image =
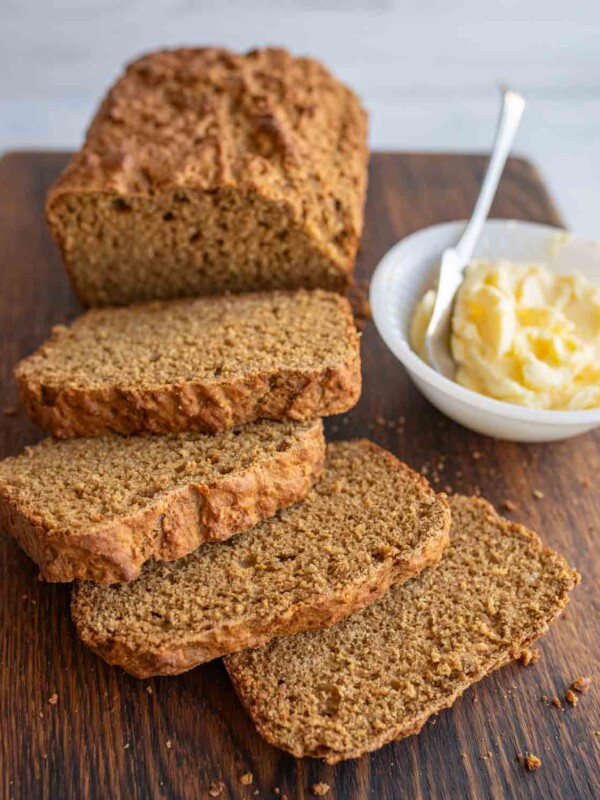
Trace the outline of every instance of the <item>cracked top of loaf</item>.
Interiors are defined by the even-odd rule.
[[[132,62],[107,94],[89,128],[82,151],[78,152],[53,188],[52,195],[68,192],[114,192],[124,195],[149,195],[178,188],[209,190],[240,185],[286,206],[316,233],[344,232],[342,238],[355,240],[360,236],[366,179],[367,147],[367,118],[356,95],[313,59],[293,57],[283,49],[265,48],[238,55],[217,47],[155,51]]]

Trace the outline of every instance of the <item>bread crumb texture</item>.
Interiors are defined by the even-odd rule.
[[[282,49],[266,48],[239,55],[217,48],[186,48],[151,53],[133,62],[108,93],[89,128],[84,145],[49,192],[46,217],[80,298],[87,305],[116,305],[157,298],[277,288],[322,287],[341,292],[348,284],[363,225],[368,160],[366,115],[356,95],[313,59],[295,58]]]
[[[448,539],[449,512],[445,498],[436,496],[426,481],[387,452],[367,441],[331,443],[323,476],[304,501],[226,542],[206,544],[174,563],[147,562],[136,582],[105,588],[89,582],[75,585],[71,610],[80,637],[110,663],[118,664],[139,677],[157,674],[174,674],[229,652],[264,643],[275,636],[330,625],[378,598],[395,582],[405,581],[439,559]]]
[[[311,793],[316,797],[320,797],[324,796],[328,794],[330,790],[329,784],[323,782],[319,782],[312,785],[311,789]]]
[[[455,495],[450,498],[452,521],[450,544],[438,566],[390,592],[372,606],[330,629],[272,641],[268,646],[231,655],[225,661],[237,692],[261,733],[269,742],[298,756],[320,757],[332,763],[371,751],[392,740],[418,732],[429,716],[450,705],[468,686],[520,654],[527,645],[545,631],[549,623],[560,613],[579,577],[558,554],[544,547],[535,533],[500,518],[486,501]]]
[[[591,678],[579,676],[572,683],[570,688],[580,693],[584,694],[588,692],[590,688],[591,684]]]
[[[186,555],[204,541],[225,539],[303,498],[321,472],[326,451],[321,420],[304,423],[259,422],[215,435],[190,433],[155,436],[122,437],[115,435],[88,439],[48,440],[26,449],[24,453],[0,462],[0,522],[5,530],[11,532],[39,565],[43,576],[50,580],[72,580],[76,577],[87,577],[103,583],[132,580],[149,557],[170,560]]]
[[[542,762],[540,758],[533,754],[527,754],[525,758],[525,762],[528,770],[532,771],[536,770],[540,768],[542,764]]]
[[[213,432],[261,418],[303,420],[345,411],[357,402],[361,389],[359,339],[348,301],[338,295],[320,290],[261,293],[147,303],[129,307],[89,311],[68,327],[58,325],[51,338],[33,355],[20,362],[15,372],[25,407],[35,423],[59,437],[97,435],[112,431],[125,434],[141,432],[161,433],[195,430]]]

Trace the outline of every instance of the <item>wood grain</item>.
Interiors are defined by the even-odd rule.
[[[0,533],[0,791],[3,798],[205,798],[212,781],[224,781],[223,798],[275,798],[275,786],[291,800],[312,797],[310,787],[319,781],[330,784],[330,800],[422,798],[590,798],[599,796],[600,712],[599,702],[600,622],[599,612],[600,432],[568,442],[534,446],[498,442],[471,433],[441,416],[415,391],[369,323],[363,337],[365,393],[353,413],[326,423],[331,439],[367,435],[415,467],[427,467],[439,487],[451,486],[464,493],[480,492],[498,507],[508,498],[519,506],[511,517],[536,529],[579,568],[584,578],[567,611],[541,644],[542,658],[536,666],[509,665],[466,693],[450,710],[431,720],[420,735],[388,746],[369,757],[331,767],[314,760],[297,761],[262,742],[241,709],[220,663],[210,664],[179,677],[138,681],[98,660],[77,641],[68,614],[69,586],[39,584],[34,567],[7,536]],[[12,153],[0,161],[0,409],[9,411],[18,405],[11,376],[13,364],[40,343],[52,325],[69,319],[79,311],[43,222],[44,191],[65,162],[65,154]],[[366,230],[357,272],[366,280],[384,251],[399,238],[427,224],[464,217],[471,208],[485,164],[483,157],[375,154],[372,159]],[[493,211],[495,215],[561,224],[535,170],[523,160],[510,161]],[[0,416],[0,457],[15,453],[41,436],[20,410],[15,416]],[[578,674],[597,678],[576,708],[544,705],[541,694],[561,697]],[[528,772],[516,761],[516,752],[535,752],[544,762],[537,772]],[[403,432],[374,422],[377,417],[394,422],[406,418]],[[242,786],[238,777],[252,771],[254,783]]]

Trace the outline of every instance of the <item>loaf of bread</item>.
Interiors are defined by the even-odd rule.
[[[226,542],[206,544],[184,558],[172,563],[148,562],[135,582],[106,588],[89,582],[75,584],[71,611],[80,638],[111,664],[119,665],[137,677],[176,674],[230,652],[264,643],[276,636],[331,625],[381,596],[394,583],[403,582],[438,560],[448,540],[450,516],[445,497],[436,495],[424,478],[369,441],[329,444],[324,475],[302,502]]]
[[[323,758],[329,763],[359,756],[392,741],[418,732],[430,716],[451,705],[467,687],[520,654],[525,647],[546,631],[550,622],[565,608],[569,593],[580,578],[561,556],[543,546],[535,533],[500,518],[488,503],[478,499],[453,496],[450,503],[452,518],[450,545],[439,564],[403,586],[394,587],[381,601],[330,629],[275,640],[265,647],[238,653],[226,658],[226,666],[244,706],[267,741],[299,757],[309,756]]]
[[[308,58],[295,58],[282,49],[261,49],[240,56],[216,47],[155,52],[134,61],[106,96],[90,126],[84,145],[52,188],[47,199],[47,219],[81,302],[93,306],[124,304],[151,299],[239,291],[306,287],[341,291],[348,285],[362,229],[367,173],[366,116],[355,94],[335,79],[320,63]]]
[[[125,434],[223,430],[261,418],[299,421],[346,411],[357,402],[361,388],[359,340],[348,301],[333,292],[303,291],[262,293],[153,302],[129,307],[92,310],[80,317],[70,328],[58,326],[51,340],[17,366],[16,375],[25,407],[34,421],[56,437],[91,436],[114,432]]]
[[[0,528],[11,533],[39,566],[42,577],[50,581],[71,581],[79,577],[103,584],[133,580],[148,559],[173,560],[188,554],[207,540],[223,540],[248,528],[279,510],[301,500],[322,471],[325,449],[321,420],[307,423],[260,422],[213,436],[199,433],[133,437],[109,436],[90,439],[48,440],[27,449],[23,454],[0,462]]]

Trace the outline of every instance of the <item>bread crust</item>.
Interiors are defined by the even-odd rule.
[[[303,421],[347,411],[355,405],[361,394],[361,369],[359,350],[351,359],[335,367],[325,367],[311,371],[275,370],[242,376],[229,381],[206,383],[192,381],[145,388],[115,386],[82,388],[66,386],[62,388],[51,386],[18,370],[16,374],[21,400],[32,420],[42,428],[58,438],[97,436],[112,432],[128,435],[144,432],[156,434],[192,431],[214,433],[259,419]]]
[[[304,260],[283,276],[277,264],[265,263],[267,270],[248,268],[227,288],[233,291],[320,286],[341,293],[348,285],[362,231],[367,179],[367,116],[355,94],[312,58],[295,58],[283,49],[265,48],[239,55],[220,48],[183,48],[150,53],[132,62],[107,94],[90,125],[83,148],[73,158],[49,192],[46,205],[46,219],[80,299],[86,305],[126,304],[153,297],[169,297],[223,291],[223,278],[201,283],[193,248],[179,249],[176,280],[165,275],[160,291],[153,291],[143,279],[144,265],[159,266],[165,256],[144,246],[140,229],[133,232],[132,218],[150,220],[154,234],[164,225],[163,215],[177,216],[178,202],[193,203],[196,196],[223,193],[225,207],[234,192],[244,208],[254,197],[261,205],[261,214],[272,208],[280,226],[304,240]],[[88,201],[104,217],[103,231],[119,231],[121,263],[117,253],[111,254],[111,267],[124,276],[108,285],[95,280],[94,273],[107,257],[95,252],[73,204]],[[118,204],[126,203],[129,225],[118,229]],[[139,279],[125,286],[127,272],[139,271]],[[304,267],[312,261],[317,268],[312,279]],[[285,260],[286,244],[282,241],[278,252]]]
[[[304,421],[347,411],[358,401],[362,389],[360,343],[349,302],[335,295],[341,314],[340,335],[348,344],[348,352],[338,363],[309,369],[285,368],[276,364],[265,370],[245,373],[228,379],[195,380],[140,386],[114,384],[81,386],[43,378],[45,355],[69,336],[69,327],[55,326],[51,338],[34,353],[20,362],[14,370],[22,403],[33,422],[57,438],[98,436],[112,432],[127,435],[145,432],[155,434],[189,432],[217,433],[258,419]],[[106,312],[89,311],[82,319]],[[256,293],[255,298],[268,297],[271,293]],[[174,304],[187,301],[169,301]]]
[[[203,663],[235,651],[260,646],[280,635],[288,636],[303,631],[329,627],[374,602],[388,591],[392,585],[406,581],[428,567],[438,563],[447,544],[450,525],[450,514],[445,499],[440,495],[446,514],[446,525],[424,541],[411,556],[377,570],[368,580],[349,586],[342,593],[317,596],[311,603],[297,606],[275,619],[265,615],[256,618],[252,626],[242,623],[235,625],[230,623],[203,633],[195,644],[170,650],[141,651],[116,638],[99,637],[86,627],[86,607],[79,603],[75,589],[71,607],[73,622],[82,641],[109,664],[118,665],[137,678],[144,678],[160,675],[177,675]]]
[[[192,483],[166,492],[149,508],[137,513],[95,524],[73,531],[47,528],[31,509],[24,508],[13,498],[0,492],[0,526],[9,532],[40,568],[40,577],[49,582],[67,582],[83,578],[103,585],[133,581],[148,559],[171,561],[190,553],[205,541],[221,541],[252,527],[261,520],[303,499],[324,468],[325,446],[322,424],[319,420],[288,450],[274,453],[268,458],[236,474],[222,475],[209,484]]]

